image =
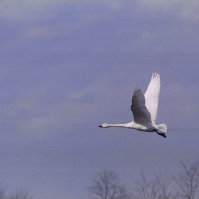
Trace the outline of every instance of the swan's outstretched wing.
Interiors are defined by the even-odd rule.
[[[160,75],[155,73],[153,73],[152,76],[151,80],[146,91],[145,96],[146,103],[146,107],[150,113],[151,115],[152,124],[153,123],[155,123],[157,115],[158,105],[159,100],[160,86]]]
[[[145,98],[143,92],[142,93],[141,89],[135,88],[132,99],[132,102],[131,109],[133,113],[134,117],[134,121],[139,124],[148,125],[152,124],[151,123],[151,116],[145,105]]]

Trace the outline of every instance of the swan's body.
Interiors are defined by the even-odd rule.
[[[162,124],[156,125],[157,112],[159,99],[160,87],[160,75],[155,73],[151,75],[153,76],[152,77],[146,92],[145,93],[144,95],[141,89],[135,88],[132,99],[132,102],[131,109],[133,113],[134,117],[134,121],[124,124],[110,124],[104,123],[98,127],[105,127],[103,128],[112,127],[122,127],[135,129],[141,131],[151,132],[155,132],[160,135],[166,138],[166,135],[162,132],[167,132],[167,126],[166,124]]]

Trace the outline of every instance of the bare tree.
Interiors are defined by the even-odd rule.
[[[141,172],[140,179],[140,180],[135,182],[136,184],[136,188],[137,192],[138,192],[136,197],[142,199],[156,199],[158,195],[158,189],[156,179],[148,180],[146,176],[142,173]]]
[[[94,195],[99,199],[128,199],[130,198],[130,194],[127,191],[125,187],[126,186],[121,185],[120,182],[118,175],[114,172],[106,169],[100,172],[98,172],[92,180],[92,184],[90,185],[88,189],[90,194]]]
[[[0,188],[0,199],[5,199],[6,198],[5,193],[5,188],[1,187]]]
[[[172,178],[165,172],[166,173],[161,173],[152,177],[153,178],[148,178],[142,173],[141,172],[140,179],[140,180],[135,182],[136,184],[136,188],[137,192],[134,197],[134,198],[141,199],[178,199],[178,195],[172,192]]]
[[[28,191],[25,189],[18,189],[20,190],[16,190],[13,194],[8,197],[8,199],[31,199],[34,197],[30,196],[29,191]]]
[[[170,189],[170,186],[172,181],[170,176],[169,176],[167,172],[164,173],[160,173],[159,175],[155,175],[155,181],[157,182],[158,192],[159,192],[158,196],[159,194],[158,198],[163,199],[167,199],[174,198],[174,195],[173,197]]]
[[[197,162],[192,165],[185,165],[185,163],[181,162],[181,169],[177,175],[175,178],[174,176],[174,180],[177,185],[179,189],[179,194],[182,198],[189,199],[194,199],[197,191],[199,187],[199,162]]]

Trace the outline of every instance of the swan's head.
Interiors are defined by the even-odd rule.
[[[106,128],[110,127],[107,125],[109,124],[104,123],[102,124],[98,127]]]

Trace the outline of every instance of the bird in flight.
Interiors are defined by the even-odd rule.
[[[160,75],[156,73],[153,73],[152,76],[151,80],[145,93],[144,95],[142,91],[142,90],[138,88],[135,88],[134,91],[132,98],[131,110],[132,112],[134,117],[134,121],[124,124],[110,124],[104,123],[99,126],[100,127],[104,128],[113,127],[122,127],[134,129],[141,131],[150,132],[155,132],[159,135],[165,138],[166,138],[165,132],[167,132],[167,125],[165,124],[156,124],[157,113],[158,107],[160,88]]]

